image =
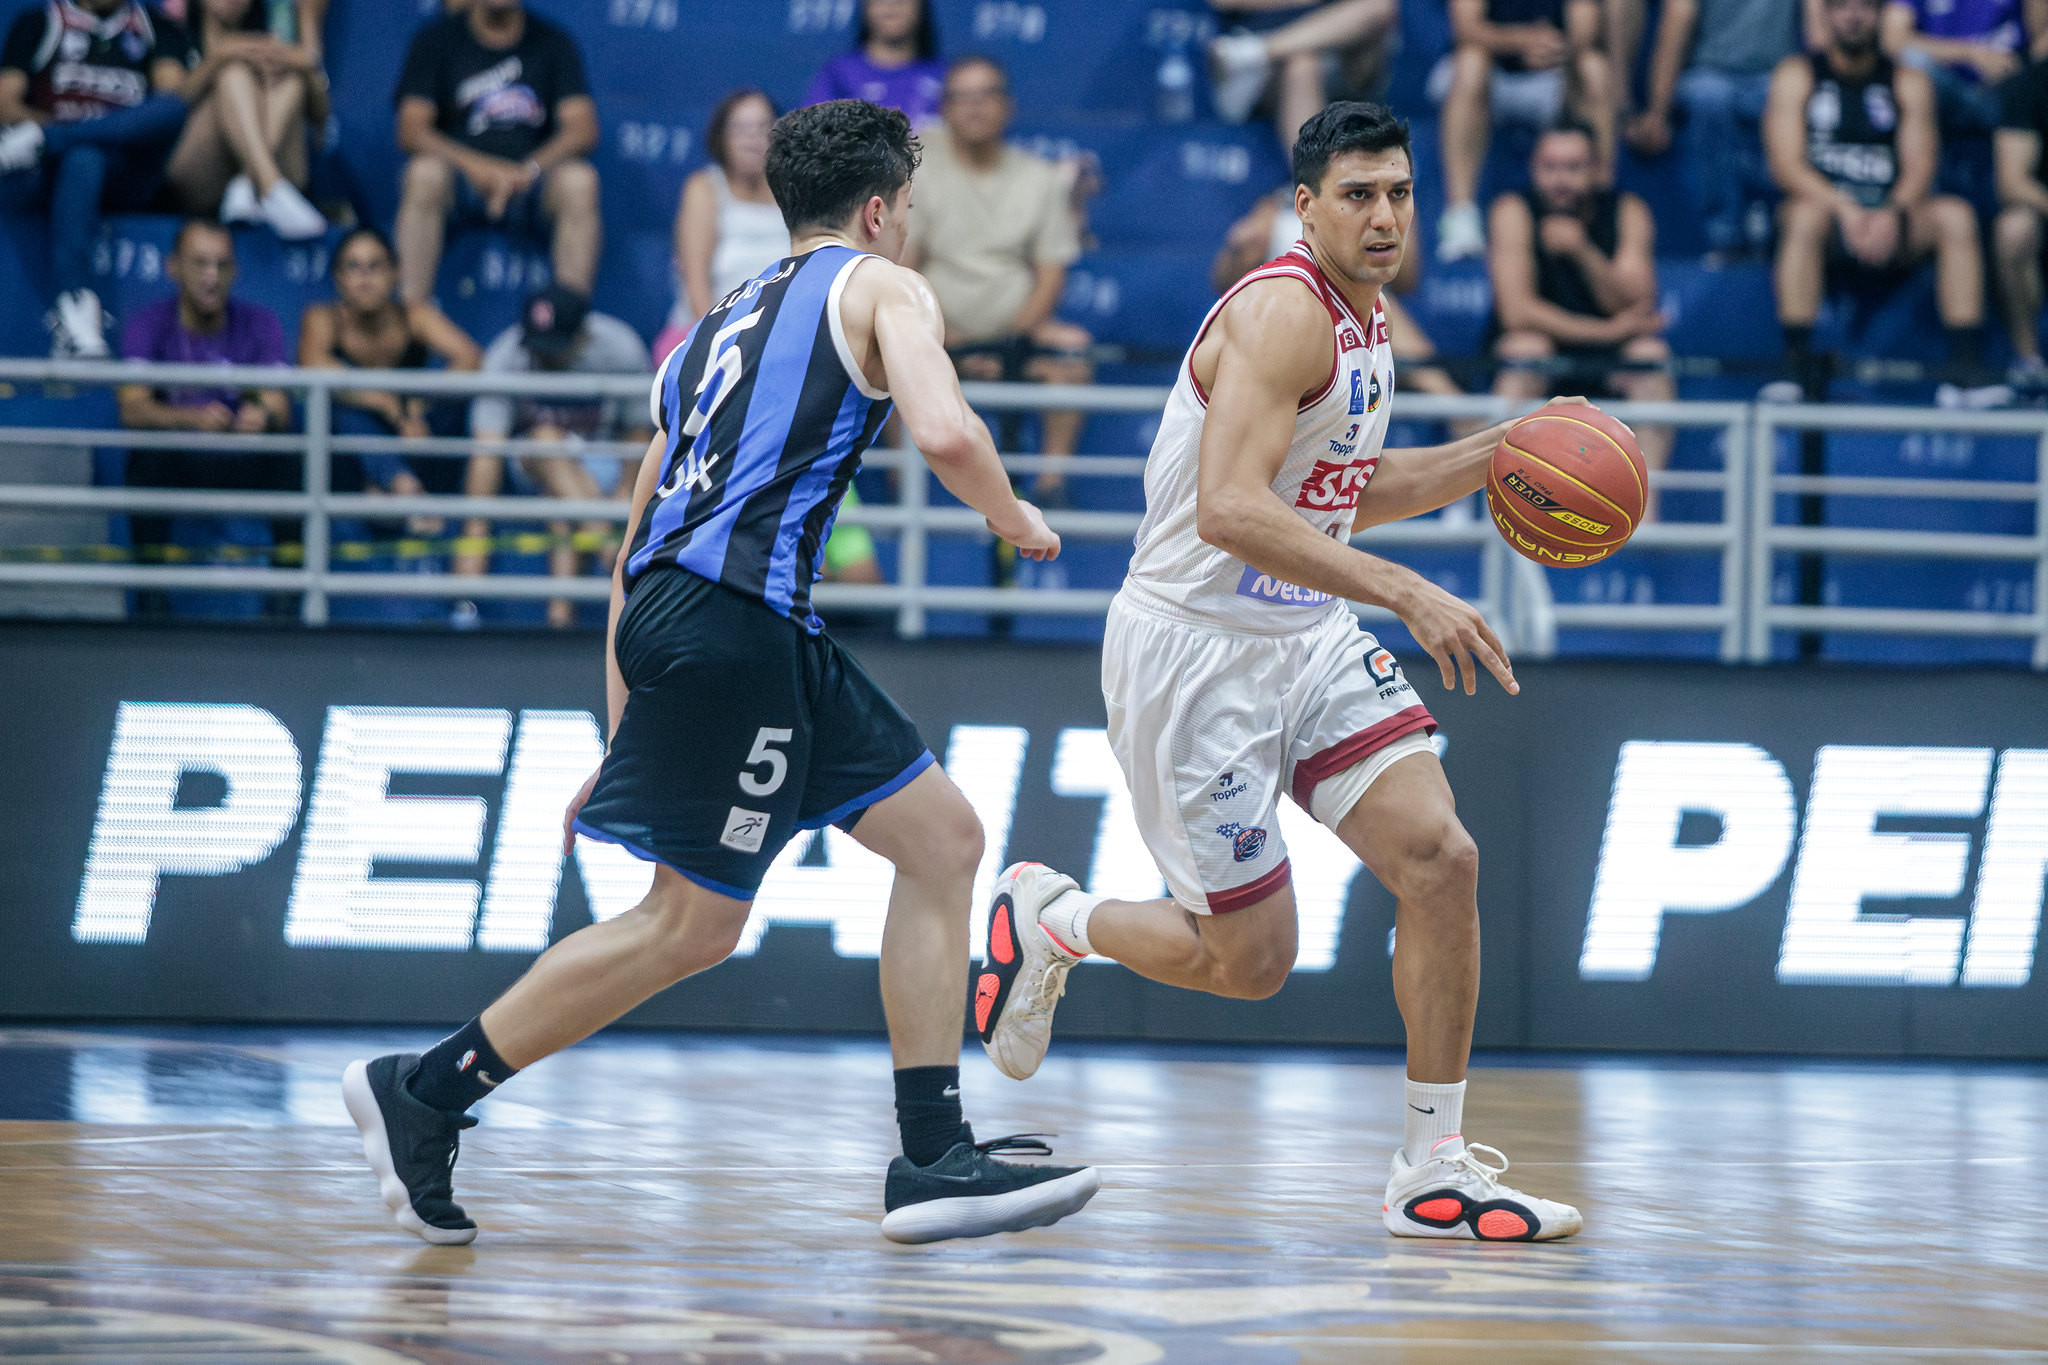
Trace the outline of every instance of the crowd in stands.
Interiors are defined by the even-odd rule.
[[[391,229],[329,221],[309,167],[332,103],[321,52],[327,0],[52,0],[20,11],[0,48],[0,211],[48,218],[54,355],[108,357],[112,325],[94,292],[90,255],[102,215],[149,208],[187,216],[167,265],[177,295],[119,321],[122,358],[364,369],[440,367],[498,373],[648,374],[716,301],[786,253],[789,238],[763,175],[775,101],[761,88],[737,86],[716,105],[702,140],[710,162],[685,180],[674,214],[675,303],[653,344],[590,302],[605,244],[597,168],[601,92],[572,33],[515,0],[451,0],[412,34],[394,84],[392,138],[404,158]],[[1406,0],[1445,7],[1452,43],[1428,78],[1444,192],[1432,236],[1437,260],[1484,259],[1492,284],[1493,391],[1522,399],[1567,386],[1643,400],[1674,397],[1650,208],[1615,184],[1621,148],[1642,160],[1685,152],[1685,186],[1713,260],[1771,259],[1788,369],[1766,397],[1824,394],[1829,370],[1814,325],[1831,279],[1888,282],[1931,260],[1952,364],[1944,402],[1984,406],[2048,393],[2038,333],[2048,168],[2048,0],[1659,0],[1583,0]],[[1090,381],[1094,338],[1057,311],[1087,237],[1088,158],[1048,159],[1009,140],[1017,102],[999,61],[943,47],[927,0],[861,0],[851,48],[817,70],[805,99],[865,98],[904,109],[925,140],[910,261],[928,276],[948,318],[947,346],[964,378],[1070,384]],[[581,443],[646,441],[646,414],[630,404],[507,395],[452,405],[380,391],[339,394],[333,422],[342,435],[463,437],[475,443],[467,462],[382,455],[338,458],[335,489],[398,496],[518,493],[582,501],[625,497],[632,470],[616,456],[579,453]],[[1324,102],[1384,92],[1399,38],[1398,0],[1214,0],[1222,30],[1207,46],[1213,109],[1228,122],[1269,119],[1281,149]],[[551,275],[501,336],[471,338],[435,304],[436,277],[448,237],[484,226],[527,237],[546,251]],[[236,240],[225,224],[261,225],[287,241],[341,234],[331,253],[333,301],[306,309],[293,353],[276,316],[235,296]],[[135,429],[255,433],[287,431],[297,419],[283,393],[129,387],[120,391],[121,420]],[[132,485],[262,490],[300,487],[295,461],[270,455],[135,451],[126,469]],[[1211,278],[1217,290],[1292,243],[1300,225],[1288,185],[1259,200],[1222,243]],[[558,577],[606,569],[618,550],[616,522],[545,516]],[[1386,307],[1405,387],[1456,393],[1457,379],[1395,292]],[[493,525],[408,515],[409,535],[450,538],[445,567],[466,575],[490,570]],[[1481,173],[1497,126],[1532,130],[1526,185],[1481,205]],[[139,556],[177,541],[261,541],[271,530],[226,519],[197,530],[139,516],[130,530]],[[1995,171],[1991,204],[1947,191],[1939,170],[1972,146]],[[1056,460],[1078,450],[1083,417],[1057,408],[1037,418],[1039,452]],[[1987,299],[1996,300],[2016,361],[2003,377],[1979,363]],[[872,543],[848,527],[829,560],[835,575],[877,579]],[[1055,465],[1035,477],[1034,497],[1061,506],[1067,482]],[[1667,459],[1672,435],[1650,428],[1642,443],[1653,464]],[[505,438],[552,442],[550,453],[506,458]],[[1416,243],[1396,291],[1413,289],[1427,254]],[[552,624],[576,619],[566,597],[548,604]]]

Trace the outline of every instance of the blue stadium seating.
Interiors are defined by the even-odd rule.
[[[1227,225],[1285,177],[1269,128],[1215,123],[1199,91],[1197,122],[1162,127],[1154,118],[1156,69],[1170,48],[1195,53],[1217,23],[1206,0],[1103,5],[1102,0],[934,0],[946,51],[986,51],[1009,66],[1020,109],[1017,137],[1042,152],[1092,154],[1103,165],[1103,190],[1090,209],[1094,244],[1072,271],[1062,313],[1130,352],[1130,364],[1104,367],[1104,382],[1163,382],[1211,299],[1206,269]],[[816,65],[849,44],[854,0],[725,5],[703,0],[532,0],[579,36],[593,77],[606,132],[594,159],[603,177],[607,246],[595,303],[651,336],[671,303],[670,223],[682,179],[703,163],[702,128],[712,106],[732,86],[758,82],[785,108],[799,99]],[[344,0],[331,14],[326,44],[336,106],[323,182],[344,187],[362,215],[389,225],[403,162],[392,140],[392,89],[405,37],[440,0]],[[1623,155],[1620,183],[1648,200],[1659,221],[1663,302],[1679,352],[1759,363],[1779,353],[1766,265],[1705,267],[1677,154],[1650,161]],[[515,319],[520,297],[547,278],[546,250],[537,243],[486,232],[451,241],[437,286],[444,308],[482,342]],[[1432,254],[1436,210],[1442,203],[1436,117],[1423,85],[1450,37],[1442,3],[1414,0],[1402,7],[1400,53],[1389,69],[1388,98],[1413,121],[1418,181],[1417,250]],[[1827,566],[1830,599],[2019,609],[2031,587],[2010,565],[1930,565],[1902,575],[1847,560]],[[1926,271],[1901,290],[1833,299],[1822,319],[1819,342],[1858,353],[1939,361],[1944,353]],[[2028,443],[1842,435],[1827,442],[1827,468],[1839,473],[1941,472],[1988,479],[2031,475]],[[1718,582],[1711,555],[1631,552],[1596,571],[1552,575],[1559,600],[1706,601]],[[40,353],[47,294],[47,232],[38,222],[0,219],[0,351]],[[243,294],[278,310],[291,337],[305,303],[325,296],[328,242],[287,248],[262,230],[238,230]],[[98,257],[104,299],[118,316],[168,291],[161,266],[176,220],[142,215],[111,220]],[[1474,353],[1492,308],[1483,266],[1431,264],[1409,305],[1447,355]],[[1825,509],[1831,524],[2025,529],[2032,511],[2009,505],[1832,500]],[[1713,652],[1713,639],[1569,631],[1567,652]],[[987,550],[963,538],[935,537],[931,557],[934,582],[986,583]],[[1111,414],[1090,421],[1085,448],[1104,453],[1142,453],[1157,419]],[[1099,542],[1072,550],[1061,571],[1073,586],[1112,586],[1128,550]],[[1520,183],[1529,139],[1510,131],[1496,138],[1481,181],[1484,196]],[[1074,484],[1077,507],[1134,511],[1136,481],[1089,479]],[[1944,158],[1944,186],[1985,200],[1985,168],[1960,155]],[[1747,399],[1759,379],[1686,380],[1687,396]],[[1680,439],[1677,468],[1717,467],[1710,432]],[[1719,510],[1711,494],[1679,494],[1665,508],[1677,519],[1710,518]],[[1030,630],[1085,635],[1093,623],[1056,622]],[[535,619],[536,603],[498,609],[521,621]],[[33,0],[0,0],[3,23]],[[977,632],[988,628],[978,619],[934,623]],[[1462,571],[1448,561],[1427,570],[1448,581]],[[879,538],[884,567],[893,567],[895,544]],[[391,613],[374,603],[347,612]],[[1425,427],[1402,439],[1434,439]]]

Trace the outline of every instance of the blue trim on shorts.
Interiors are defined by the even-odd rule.
[[[574,831],[599,841],[619,846],[640,859],[667,867],[694,884],[722,895],[745,902],[750,902],[758,896],[758,889],[747,890],[725,884],[690,871],[616,836],[588,824],[579,817],[573,824]]]
[[[937,761],[929,749],[893,779],[872,791],[845,803],[812,820],[799,822],[798,830],[817,830],[836,823],[854,812],[875,804],[897,792]]]

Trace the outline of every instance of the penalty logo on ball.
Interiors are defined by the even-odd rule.
[[[1603,535],[1611,531],[1611,524],[1595,521],[1565,508],[1555,499],[1529,482],[1521,471],[1513,471],[1500,481],[1502,486],[1547,515],[1577,529],[1593,534]]]

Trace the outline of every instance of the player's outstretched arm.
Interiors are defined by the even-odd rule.
[[[1332,344],[1324,305],[1290,281],[1258,281],[1235,296],[1212,326],[1219,345],[1200,452],[1197,531],[1203,541],[1279,580],[1392,609],[1440,667],[1446,688],[1455,688],[1460,670],[1468,693],[1476,690],[1478,664],[1483,664],[1510,693],[1518,691],[1504,648],[1477,610],[1406,567],[1363,553],[1317,532],[1272,491],[1272,485],[1285,461],[1302,395],[1320,387],[1328,379]]]
[[[874,337],[888,378],[891,395],[914,444],[948,491],[984,516],[991,531],[1034,560],[1056,559],[1061,544],[1036,508],[1016,497],[985,424],[964,400],[953,364],[942,346],[943,322],[935,296],[926,282],[914,272],[884,263],[866,267],[862,274],[875,276]]]
[[[1352,526],[1354,535],[1368,528],[1432,512],[1481,490],[1485,486],[1493,453],[1515,417],[1468,436],[1439,446],[1384,450],[1380,462],[1360,498]],[[1554,397],[1545,404],[1586,404],[1584,397]]]

